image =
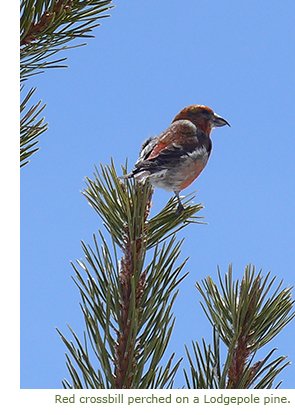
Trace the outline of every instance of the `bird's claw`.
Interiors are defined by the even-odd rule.
[[[178,205],[176,212],[175,211],[176,216],[179,216],[182,212],[184,209],[184,208],[181,202],[179,202]]]

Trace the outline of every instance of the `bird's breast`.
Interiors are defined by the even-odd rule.
[[[185,158],[183,159],[181,164],[179,167],[179,171],[178,190],[182,190],[188,187],[200,174],[207,164],[208,160],[210,154],[205,147],[200,147],[199,149],[190,154]]]
[[[180,191],[188,187],[200,174],[206,165],[210,154],[204,145],[197,149],[180,157],[179,161],[172,167],[164,169],[161,171],[153,173],[149,176],[149,179],[154,186],[162,188],[168,191]]]

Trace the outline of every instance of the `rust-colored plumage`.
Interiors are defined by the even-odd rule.
[[[189,186],[199,175],[206,165],[210,155],[212,147],[212,142],[210,138],[210,134],[213,128],[230,124],[225,119],[216,114],[208,107],[201,105],[193,105],[185,108],[176,115],[171,124],[164,132],[153,138],[147,139],[142,145],[139,157],[131,173],[121,177],[128,178],[133,177],[139,181],[144,181],[149,178],[150,183],[156,187],[162,188],[168,191],[174,191],[178,201],[178,205],[177,214],[184,210],[179,195],[180,191]]]

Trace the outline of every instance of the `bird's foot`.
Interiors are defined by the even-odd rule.
[[[182,212],[184,209],[184,208],[181,202],[179,200],[178,206],[176,212],[175,211],[176,216],[179,216]]]

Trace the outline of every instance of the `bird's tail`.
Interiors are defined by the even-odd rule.
[[[118,177],[118,179],[128,179],[134,177],[134,173],[132,172],[129,173]]]
[[[120,179],[127,179],[132,178],[134,177],[136,182],[145,183],[145,182],[148,178],[150,174],[150,172],[148,171],[141,171],[143,172],[137,171],[136,170],[124,175],[117,178]]]

